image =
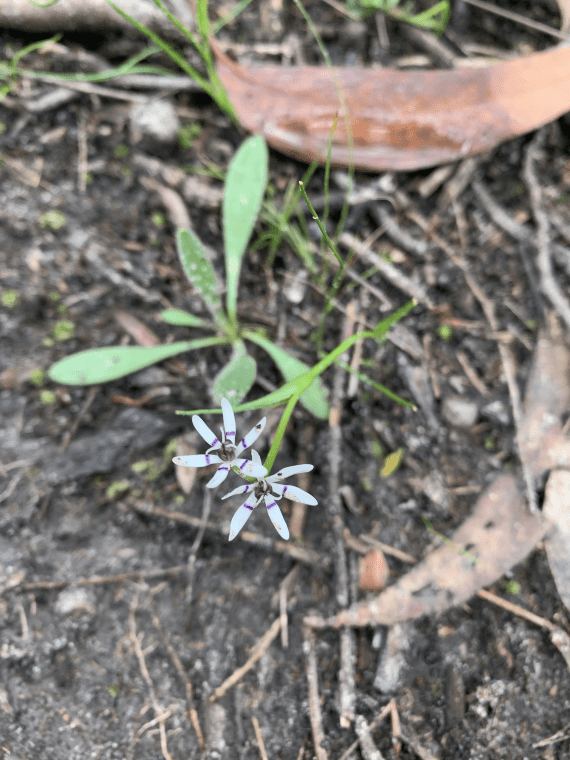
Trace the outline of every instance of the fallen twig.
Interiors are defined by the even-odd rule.
[[[252,654],[246,663],[238,669],[221,684],[209,698],[210,703],[215,702],[221,697],[245,675],[261,657],[278,634],[280,629],[281,621],[279,616],[273,623],[271,627],[255,645],[252,650]]]

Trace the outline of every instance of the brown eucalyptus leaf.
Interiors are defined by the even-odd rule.
[[[561,47],[483,68],[464,68],[452,70],[402,71],[383,69],[259,66],[242,66],[229,59],[213,41],[218,73],[241,124],[250,132],[262,134],[272,147],[306,162],[317,160],[324,164],[333,121],[338,113],[338,123],[332,139],[331,160],[333,165],[372,171],[420,169],[455,160],[493,148],[504,141],[538,128],[570,110],[570,48]],[[351,150],[344,115],[346,109],[353,142]]]
[[[472,597],[477,591],[499,579],[502,575],[525,558],[547,531],[549,524],[541,515],[529,515],[513,475],[502,475],[481,495],[472,514],[457,530],[449,543],[429,554],[424,561],[405,575],[395,584],[373,599],[354,605],[327,622],[333,626],[391,625],[428,614],[439,613]]]
[[[538,476],[548,470],[558,467],[570,468],[570,439],[564,436],[562,430],[561,416],[570,406],[570,352],[562,340],[548,337],[546,332],[542,332],[537,342],[533,364],[527,385],[524,409],[524,418],[518,434],[518,441],[521,458],[532,474]]]
[[[550,475],[546,486],[543,513],[556,527],[548,537],[545,543],[550,568],[559,594],[566,607],[570,611],[570,470],[554,470]]]

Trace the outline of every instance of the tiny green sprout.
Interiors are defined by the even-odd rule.
[[[55,392],[48,390],[43,390],[40,394],[40,402],[44,405],[53,405],[56,403],[57,399]]]
[[[157,228],[161,228],[165,226],[166,222],[166,217],[164,213],[158,211],[153,213],[151,218],[152,222]]]
[[[130,176],[132,173],[132,168],[128,166],[125,166],[121,168],[121,173],[125,176]]]
[[[192,147],[196,139],[200,134],[202,130],[199,124],[193,124],[189,125],[186,125],[180,128],[178,132],[178,143],[182,149],[188,149]]]
[[[107,487],[106,491],[106,495],[108,499],[112,500],[116,498],[130,489],[130,483],[125,480],[120,481],[114,481]]]
[[[384,465],[380,473],[382,477],[387,477],[395,471],[400,466],[403,456],[403,448],[399,448],[394,452],[387,456],[385,460]]]
[[[29,378],[29,382],[37,387],[41,387],[44,383],[46,378],[46,373],[40,368],[35,368],[30,374]]]
[[[111,697],[116,697],[119,691],[119,689],[117,685],[112,685],[108,688],[108,692]]]
[[[526,327],[531,331],[535,331],[537,327],[537,321],[534,319],[528,319],[525,323]]]
[[[178,505],[179,506],[183,504],[185,500],[185,496],[182,494],[176,494],[173,500],[174,504]]]
[[[372,491],[372,485],[369,479],[365,476],[363,476],[360,481],[363,488],[368,494]]]
[[[63,304],[58,304],[57,308],[57,312],[60,314],[64,314],[67,313],[67,307]]]
[[[371,444],[372,452],[375,458],[379,461],[382,459],[384,454],[382,446],[380,442],[377,438],[373,438]]]
[[[438,334],[440,338],[446,342],[449,342],[453,335],[453,329],[450,325],[444,324],[440,324],[437,329]]]
[[[89,172],[84,173],[84,178],[85,184],[86,186],[91,185],[94,180],[93,174]]]
[[[53,337],[56,342],[63,342],[68,340],[74,337],[74,330],[75,330],[73,322],[63,319],[65,320],[59,320],[54,326],[52,332]]]
[[[484,445],[485,449],[491,451],[495,449],[497,445],[496,437],[492,436],[488,436],[484,441]]]
[[[168,464],[176,454],[178,443],[177,439],[173,438],[168,442],[164,448],[163,453],[163,460]]]
[[[64,214],[59,209],[53,209],[41,215],[40,222],[41,227],[53,231],[58,231],[66,222]]]
[[[55,291],[50,291],[47,296],[48,299],[54,303],[58,303],[61,299],[61,295],[59,292]]]
[[[569,196],[565,195],[560,195],[556,200],[556,204],[560,205],[564,205],[568,204],[569,198]]]
[[[20,294],[15,290],[11,289],[2,292],[1,297],[1,302],[3,306],[7,308],[11,308],[15,307],[18,303],[20,298]]]
[[[509,580],[505,582],[504,587],[505,592],[510,595],[517,595],[520,591],[520,585],[517,581],[513,580]]]
[[[54,338],[46,337],[48,338],[44,338],[42,342],[44,346],[45,347],[49,348],[53,346],[55,342],[53,339]]]
[[[6,131],[7,127],[6,123],[4,121],[0,121],[0,135],[4,133]]]
[[[120,159],[128,157],[130,153],[129,147],[124,144],[119,144],[115,149],[114,153],[115,157]]]
[[[152,465],[153,464],[153,460],[142,460],[131,464],[131,468],[133,472],[141,474],[147,472]]]

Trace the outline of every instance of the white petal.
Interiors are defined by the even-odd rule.
[[[293,501],[309,505],[317,505],[318,503],[316,499],[311,495],[298,487],[278,484],[272,484],[272,489],[274,493],[281,497],[282,496]]]
[[[193,425],[202,438],[208,443],[210,447],[214,447],[221,444],[220,440],[213,432],[203,421],[198,415],[194,415],[192,418]]]
[[[275,500],[269,496],[265,496],[265,501],[269,516],[274,526],[283,539],[287,540],[289,537],[289,531],[282,514]]]
[[[245,459],[237,459],[231,464],[238,466],[242,474],[248,476],[258,478],[262,478],[266,475],[267,471],[265,467],[262,464],[253,462]]]
[[[243,505],[238,508],[232,519],[230,526],[230,530],[229,541],[232,541],[239,533],[249,518],[254,508],[255,504],[251,502],[253,495],[248,498],[248,499]]]
[[[230,466],[226,463],[222,463],[213,477],[206,485],[207,488],[214,488],[222,483],[226,479],[229,472]]]
[[[201,467],[213,464],[218,464],[222,461],[217,455],[211,455],[206,454],[202,455],[197,455],[175,456],[172,460],[175,464],[187,467]]]
[[[266,422],[266,418],[263,418],[255,427],[251,429],[248,433],[240,442],[237,448],[237,453],[238,455],[253,444],[257,439],[262,432],[265,426]]]
[[[238,487],[231,492],[223,496],[222,500],[230,497],[236,495],[240,494],[249,493],[254,488],[255,484],[253,483]]]
[[[301,464],[293,466],[286,467],[274,474],[267,478],[266,478],[269,482],[273,482],[284,479],[292,475],[300,473],[304,473],[308,472],[312,470],[314,466],[311,464]]]
[[[223,414],[224,430],[226,440],[230,440],[235,445],[236,428],[235,417],[230,403],[225,398],[221,398],[221,406]]]
[[[257,464],[261,464],[261,458],[257,451],[253,450],[252,451],[251,453],[252,457],[252,461],[256,463]]]

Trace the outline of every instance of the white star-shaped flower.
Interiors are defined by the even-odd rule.
[[[266,422],[265,417],[236,445],[236,429],[234,413],[230,404],[226,399],[222,397],[221,404],[223,414],[222,439],[220,440],[198,415],[193,415],[192,420],[195,429],[210,446],[205,455],[176,456],[172,460],[175,464],[188,467],[202,467],[215,463],[220,465],[216,473],[211,480],[207,483],[206,487],[213,488],[221,484],[226,478],[232,466],[237,466],[244,476],[257,477],[263,477],[267,471],[260,461],[252,461],[238,457],[241,453],[255,442],[264,429]]]
[[[251,494],[234,515],[231,522],[229,541],[233,540],[238,534],[245,524],[255,507],[264,499],[270,519],[278,532],[286,541],[289,537],[289,531],[275,498],[280,500],[283,496],[294,501],[309,505],[317,505],[317,501],[314,497],[298,487],[285,485],[278,485],[274,482],[298,473],[309,472],[314,466],[308,463],[284,468],[271,476],[257,476],[256,482],[241,486],[221,498],[225,499],[238,494],[247,493]],[[252,458],[254,463],[261,465],[261,460],[258,453],[253,449]]]

